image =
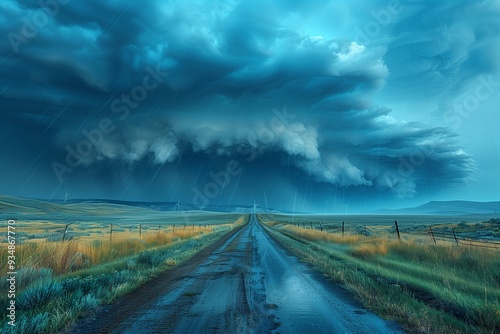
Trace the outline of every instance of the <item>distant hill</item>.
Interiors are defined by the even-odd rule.
[[[129,201],[98,199],[88,199],[84,200],[78,200],[68,201],[68,202],[83,203],[81,202],[92,203],[101,203],[122,205],[146,208],[161,211],[177,211],[177,202],[151,202]],[[182,211],[200,211],[199,210],[215,212],[227,212],[250,213],[254,210],[252,206],[230,205],[218,205],[216,204],[203,206],[202,208],[190,203],[179,202],[179,210]],[[269,213],[278,212],[275,210],[258,207],[257,211],[261,213]]]
[[[113,215],[117,213],[126,214],[131,212],[147,214],[149,212],[156,212],[145,207],[135,206],[129,206],[118,203],[114,203],[82,200],[74,200],[65,202],[59,201],[54,201],[50,202],[36,199],[0,195],[0,218],[5,219],[18,219],[23,216],[26,219],[36,218],[37,219],[43,219],[44,216],[49,217],[53,220],[57,217],[63,219],[70,217],[87,217],[91,216],[93,217]]]
[[[75,214],[79,212],[84,215],[88,210],[93,211],[100,207],[106,208],[109,212],[109,208],[139,208],[157,211],[196,211],[250,213],[254,211],[251,205],[247,206],[235,205],[208,205],[201,208],[192,204],[180,202],[178,206],[176,202],[153,202],[131,201],[100,199],[70,199],[66,201],[60,200],[53,200],[49,201],[11,196],[4,196],[0,195],[0,215],[5,214],[18,213],[41,214],[51,212],[56,212],[62,214],[68,213]],[[276,210],[257,207],[257,212],[262,213],[276,213]]]
[[[432,201],[417,207],[410,208],[394,209],[396,210],[386,209],[379,210],[375,213],[382,214],[394,214],[392,213],[403,214],[450,215],[484,214],[496,214],[500,215],[500,201],[486,202],[462,201],[459,200],[455,201]]]

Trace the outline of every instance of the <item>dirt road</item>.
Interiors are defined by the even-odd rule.
[[[249,224],[204,254],[200,254],[188,264],[179,266],[170,273],[126,296],[116,304],[105,308],[98,312],[95,317],[73,328],[71,333],[181,333],[332,333],[400,333],[397,325],[386,321],[367,311],[351,299],[344,291],[326,280],[279,246],[263,229],[253,215]]]

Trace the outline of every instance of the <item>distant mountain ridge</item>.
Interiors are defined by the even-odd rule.
[[[376,213],[383,214],[395,213],[402,214],[422,214],[445,215],[453,214],[454,215],[477,214],[500,214],[500,201],[484,202],[467,201],[459,200],[453,201],[432,201],[417,207],[397,209],[385,209],[377,210]]]

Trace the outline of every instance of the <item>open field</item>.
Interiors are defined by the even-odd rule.
[[[236,214],[192,213],[176,213],[167,213],[150,221],[148,215],[141,213],[139,216],[137,213],[128,215],[126,220],[122,220],[121,216],[101,219],[96,218],[91,221],[87,221],[85,216],[80,216],[78,220],[69,218],[65,221],[59,220],[58,221],[46,220],[42,221],[38,219],[28,220],[23,220],[26,218],[21,217],[22,220],[16,220],[17,243],[23,244],[29,242],[52,241],[73,240],[107,240],[111,239],[115,240],[134,237],[140,237],[161,232],[166,233],[178,233],[182,230],[207,227],[223,224],[232,224],[240,215]],[[0,227],[0,233],[6,235],[7,227],[4,225]]]
[[[112,328],[131,328],[134,333],[148,333],[148,328],[183,333],[195,327],[200,331],[208,327],[230,332],[247,331],[305,331],[328,332],[332,327],[354,333],[363,333],[370,327],[376,332],[402,332],[396,321],[411,333],[494,333],[500,331],[500,251],[483,247],[495,247],[500,240],[500,220],[482,216],[453,217],[435,216],[363,216],[259,215],[201,212],[163,212],[141,207],[98,203],[56,204],[32,200],[1,197],[0,214],[4,219],[15,219],[16,247],[16,289],[17,331],[29,333],[54,333],[73,330],[67,326],[81,318],[87,318],[79,326],[90,332],[105,332]],[[281,249],[280,244],[317,268],[332,281],[324,280]],[[0,267],[3,275],[8,272],[7,251],[0,253]],[[3,312],[0,327],[1,332],[9,333],[8,319]],[[4,292],[0,297],[0,307],[6,309],[8,301]],[[96,317],[104,320],[89,325],[89,317],[97,311]],[[4,275],[0,282],[0,290],[7,291],[8,283]],[[121,307],[98,308],[116,301]],[[353,300],[339,285],[345,287],[358,301]],[[5,251],[8,246],[3,237],[0,245]],[[0,233],[7,236],[7,227],[1,226]],[[394,220],[398,221],[400,240],[397,235]],[[311,327],[310,318],[320,327]],[[472,246],[470,239],[480,240]]]
[[[70,323],[80,317],[94,313],[97,307],[108,303],[144,284],[164,271],[176,267],[245,222],[245,216],[234,214],[216,214],[201,212],[162,212],[124,205],[94,204],[90,203],[62,205],[30,200],[1,197],[0,212],[8,220],[15,219],[14,230],[15,241],[16,299],[16,332],[9,324],[5,311],[1,316],[0,332],[47,333],[59,332]],[[5,273],[12,271],[8,264],[7,225],[1,226],[0,252],[0,290],[6,292],[10,288]],[[5,310],[10,302],[5,292],[0,295],[0,307]]]
[[[291,215],[265,214],[266,220],[288,224],[299,227],[311,228],[317,230],[323,230],[332,234],[342,235],[342,226],[344,222],[344,235],[380,236],[381,237],[397,239],[395,221],[399,222],[398,227],[402,240],[409,239],[413,240],[417,239],[421,242],[434,242],[435,238],[437,243],[446,242],[454,242],[453,234],[454,232],[458,239],[463,239],[463,244],[474,244],[479,245],[475,240],[482,242],[489,248],[500,248],[500,226],[498,222],[499,216],[493,219],[491,215],[478,215],[480,214],[457,216],[423,215],[348,215]],[[432,239],[431,228],[435,237]]]
[[[398,221],[399,227],[402,232],[407,231],[407,232],[425,230],[430,226],[443,227],[449,227],[456,226],[463,227],[470,226],[469,231],[475,230],[488,229],[496,234],[500,239],[500,226],[483,225],[484,223],[492,218],[500,218],[500,215],[495,216],[483,214],[476,214],[456,216],[438,215],[301,215],[265,214],[266,220],[292,223],[304,223],[308,225],[312,222],[315,229],[319,227],[320,222],[327,228],[335,229],[340,228],[343,221],[349,229],[345,230],[350,233],[359,226],[366,226],[372,228],[394,227],[394,220]]]
[[[81,240],[109,240],[111,231],[113,240],[135,236],[139,237],[143,234],[162,231],[166,233],[177,230],[193,228],[193,226],[217,225],[234,222],[241,215],[228,213],[218,213],[198,211],[160,211],[133,206],[99,203],[84,202],[75,204],[56,204],[36,200],[4,196],[0,196],[0,219],[5,220],[12,219],[16,221],[16,240],[18,244],[30,241],[56,241],[76,239]],[[7,227],[3,224],[0,228],[0,233],[6,233]]]
[[[426,231],[431,224],[434,231],[454,230],[471,235],[487,235],[489,240],[498,240],[500,220],[486,218],[486,223],[471,218],[469,223],[457,217],[406,217],[398,219],[401,236],[400,241],[395,232],[394,217],[368,216],[343,218],[333,217],[262,215],[261,219],[271,234],[284,246],[315,266],[333,280],[340,283],[357,296],[358,300],[381,315],[397,320],[411,332],[428,333],[495,333],[500,331],[500,250],[457,244],[446,240],[434,242]],[[346,222],[344,236],[341,231],[342,218]]]

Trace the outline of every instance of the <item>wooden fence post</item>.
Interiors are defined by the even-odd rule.
[[[142,236],[142,224],[140,224],[139,227],[139,232],[141,238]]]
[[[431,226],[429,226],[430,233],[434,242],[435,245],[436,243],[436,242],[434,234],[432,230]]]
[[[113,228],[113,224],[111,224],[110,227],[110,243],[112,240],[112,236]]]
[[[345,224],[343,220],[342,222],[342,236],[344,236],[345,226]]]
[[[395,225],[397,234],[399,240],[401,240],[400,235],[398,224],[396,219],[395,221]]]
[[[456,235],[455,232],[454,228],[452,228],[453,235],[456,242],[456,245],[459,246],[459,243]]]
[[[66,241],[65,240],[66,235],[67,231],[68,228],[70,224],[66,224],[65,229],[63,233],[62,242]]]
[[[321,233],[323,231],[323,227],[322,222],[319,222],[320,226]]]
[[[367,232],[366,225],[364,225],[364,232],[365,240],[367,236]]]

